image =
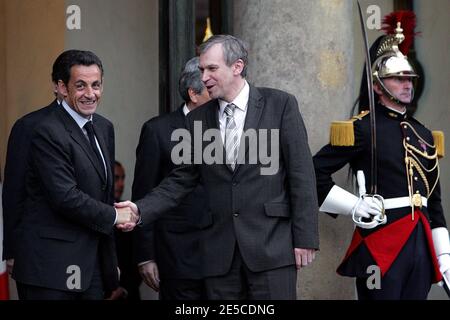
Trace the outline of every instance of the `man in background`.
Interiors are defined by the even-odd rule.
[[[136,249],[140,272],[146,284],[155,290],[160,292],[160,300],[196,300],[204,298],[204,290],[202,269],[203,265],[200,246],[202,239],[202,230],[211,223],[206,213],[206,205],[203,186],[199,185],[191,194],[184,199],[178,207],[172,210],[160,220],[146,228],[139,228],[135,230],[137,236]],[[199,60],[197,56],[187,62],[179,80],[179,92],[185,102],[177,110],[167,115],[156,117],[146,122],[143,126],[137,151],[137,158],[134,178],[132,199],[137,200],[142,198],[162,181],[175,166],[172,161],[171,152],[176,142],[171,140],[171,135],[174,130],[185,127],[185,117],[191,111],[210,100],[207,90],[201,80],[201,74],[199,70]]]

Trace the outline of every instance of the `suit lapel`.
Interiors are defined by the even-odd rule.
[[[250,85],[249,99],[247,108],[247,112],[244,125],[243,131],[241,136],[238,154],[238,158],[246,159],[248,153],[249,147],[248,143],[244,143],[244,133],[249,129],[258,129],[261,117],[264,107],[263,98],[259,91],[256,87]],[[233,173],[236,174],[241,165],[237,164]],[[242,158],[242,153],[244,155]]]
[[[249,95],[248,108],[244,126],[244,131],[248,129],[256,129],[258,128],[264,105],[263,103],[263,98],[256,87],[250,86],[250,91]]]
[[[95,155],[91,149],[91,147],[87,139],[81,129],[72,117],[67,112],[62,106],[61,108],[57,108],[61,119],[70,135],[86,154],[96,170],[103,182],[104,182],[104,175],[101,170],[104,170],[100,165]]]

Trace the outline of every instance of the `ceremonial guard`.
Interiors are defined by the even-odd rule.
[[[426,299],[432,283],[448,280],[450,275],[450,244],[441,202],[438,159],[444,156],[444,138],[442,132],[432,132],[405,111],[413,98],[416,73],[400,45],[404,39],[402,25],[411,25],[403,20],[411,14],[404,12],[398,12],[389,16],[385,21],[395,21],[394,28],[387,28],[388,34],[377,41],[376,56],[372,57],[368,92],[375,93],[370,112],[364,111],[350,120],[333,122],[331,128],[330,143],[322,148],[314,157],[320,210],[334,216],[341,215],[351,216],[356,226],[351,243],[337,271],[340,275],[355,277],[358,295],[360,300],[391,299]],[[348,163],[358,182],[359,192],[357,196],[336,185],[332,179],[332,174],[345,166]],[[380,276],[379,283],[371,277],[378,269]]]

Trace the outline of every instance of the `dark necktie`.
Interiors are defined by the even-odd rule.
[[[88,121],[84,126],[85,130],[86,129],[89,140],[91,147],[95,154],[102,170],[102,177],[105,178],[105,171],[102,157],[96,143],[94,129],[92,121]]]

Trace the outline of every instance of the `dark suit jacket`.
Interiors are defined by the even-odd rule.
[[[73,268],[80,271],[80,288],[72,291],[85,291],[90,283],[96,261],[100,264],[105,290],[114,289],[118,285],[117,262],[115,251],[113,234],[115,211],[112,205],[113,187],[114,133],[112,123],[98,115],[93,118],[97,138],[107,165],[107,182],[102,178],[100,165],[82,131],[70,115],[62,108],[57,108],[45,117],[35,131],[28,159],[26,178],[27,195],[22,220],[19,226],[19,242],[16,249],[13,276],[16,280],[25,284],[60,290],[68,290],[67,279],[74,274]]]
[[[14,246],[17,241],[16,233],[17,227],[20,223],[23,212],[24,203],[26,196],[25,174],[26,168],[26,160],[29,152],[32,136],[34,129],[48,113],[59,106],[55,99],[50,105],[28,114],[16,121],[11,131],[8,141],[7,153],[5,167],[5,175],[2,198],[3,207],[4,225],[3,256],[3,260],[14,258]]]
[[[202,241],[202,229],[211,224],[211,216],[207,214],[207,207],[205,199],[203,186],[198,185],[193,192],[183,199],[180,205],[166,214],[158,221],[148,227],[136,229],[136,251],[138,263],[149,260],[156,260],[161,278],[190,279],[198,279],[202,277],[201,271],[202,261],[200,246]],[[169,114],[151,119],[144,124],[142,129],[139,143],[136,153],[137,157],[132,192],[133,201],[141,199],[161,182],[171,171],[175,166],[171,159],[172,149],[177,142],[171,140],[171,135],[174,130],[185,127],[185,117],[182,106],[177,110]]]
[[[204,184],[208,203],[208,209],[213,221],[212,227],[205,230],[203,252],[205,259],[204,270],[206,276],[215,276],[228,273],[236,243],[246,264],[254,273],[294,264],[295,260],[292,248],[318,248],[318,209],[315,185],[315,176],[305,128],[294,96],[278,90],[250,86],[250,94],[244,129],[279,129],[279,138],[273,146],[269,141],[268,149],[279,153],[279,170],[273,175],[262,175],[260,170],[264,165],[258,160],[256,164],[245,163],[237,166],[233,173],[227,165],[204,163],[180,166],[151,193],[137,203],[141,213],[144,225],[156,219],[169,209],[175,207],[183,196],[195,187],[200,178]],[[202,133],[211,128],[219,129],[218,116],[219,101],[213,100],[188,114],[188,125],[193,136],[194,121],[200,121]],[[251,155],[247,146],[245,153],[247,158]],[[203,141],[202,150],[210,143]]]

